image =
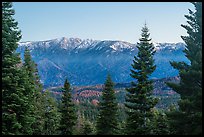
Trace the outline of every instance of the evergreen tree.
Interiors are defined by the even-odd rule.
[[[141,33],[142,38],[139,38],[140,42],[137,47],[139,51],[137,56],[134,56],[133,64],[132,65],[133,69],[131,69],[131,74],[130,74],[132,78],[136,79],[136,82],[131,82],[132,86],[132,87],[127,89],[128,93],[126,95],[126,100],[125,105],[127,108],[127,123],[126,128],[127,134],[133,135],[138,134],[150,134],[148,130],[147,123],[147,121],[151,120],[152,115],[151,113],[151,109],[156,105],[157,101],[157,99],[152,97],[152,93],[153,89],[152,81],[148,79],[149,77],[157,67],[154,65],[154,61],[153,56],[155,52],[154,48],[152,43],[150,43],[151,39],[149,37],[150,35],[149,30],[146,25],[142,28],[142,35]]]
[[[35,120],[33,124],[32,125],[33,131],[33,135],[42,135],[44,133],[45,129],[45,124],[46,120],[45,122],[46,116],[46,105],[45,100],[46,100],[44,96],[43,97],[43,93],[36,91],[34,94],[34,116]]]
[[[83,114],[81,114],[81,110],[77,107],[77,121],[74,127],[75,128],[74,133],[75,135],[79,135],[83,134],[83,126],[85,119]]]
[[[93,127],[91,126],[93,126],[91,122],[87,120],[85,120],[83,124],[83,128],[82,132],[83,130],[82,135],[93,135]]]
[[[37,66],[34,61],[33,61],[31,57],[30,51],[26,46],[24,54],[24,62],[23,66],[26,71],[28,76],[29,76],[29,84],[27,85],[28,89],[27,89],[30,94],[29,102],[31,106],[32,104],[33,106],[32,116],[36,119],[35,120],[33,124],[32,123],[33,133],[34,135],[38,135],[42,134],[45,122],[45,106],[42,95],[42,84],[40,83],[40,79],[38,73]]]
[[[44,116],[45,120],[45,123],[43,131],[43,135],[55,135],[59,134],[59,131],[58,131],[60,123],[60,113],[58,111],[57,104],[56,100],[52,97],[51,96],[50,92],[49,91],[45,91],[43,95],[45,100],[45,118]]]
[[[60,128],[62,136],[63,135],[72,135],[73,133],[74,128],[73,130],[73,128],[75,125],[77,121],[76,111],[75,110],[75,106],[72,100],[71,91],[70,85],[67,79],[66,78],[64,85],[62,99],[61,110],[60,108],[61,116],[62,116],[61,119]]]
[[[33,61],[31,56],[30,51],[27,46],[26,48],[25,46],[24,59],[24,64],[23,64],[27,71],[28,75],[30,79],[31,84],[35,86],[35,91],[37,91],[41,92],[42,90],[42,84],[40,82],[40,78],[38,73],[37,64]]]
[[[169,129],[169,125],[166,114],[160,110],[156,109],[153,109],[152,112],[153,113],[153,117],[152,122],[149,122],[149,124],[150,134],[155,135],[166,135],[170,134]]]
[[[102,99],[100,103],[99,104],[99,113],[97,121],[96,130],[97,128],[97,134],[102,135],[112,135],[117,133],[118,124],[117,121],[117,104],[115,95],[114,90],[114,84],[111,79],[111,77],[112,76],[108,75],[105,84],[105,86],[102,92]]]
[[[19,55],[15,51],[18,46],[18,42],[21,38],[21,32],[18,30],[17,23],[12,16],[16,13],[12,8],[12,3],[8,2],[2,2],[2,134],[5,135],[31,134],[32,134],[32,130],[31,125],[34,120],[30,114],[32,107],[29,103],[29,96],[28,91],[26,85],[29,85],[28,81],[29,77],[24,69],[22,69],[21,61]]]
[[[181,36],[181,37],[184,41],[186,43],[186,47],[184,51],[185,55],[189,60],[190,61],[190,65],[189,65],[184,62],[170,62],[173,67],[178,70],[179,70],[180,81],[181,82],[177,84],[173,83],[167,83],[173,90],[180,94],[181,98],[182,99],[178,102],[179,106],[179,110],[173,112],[169,114],[169,118],[170,116],[172,120],[171,125],[171,127],[175,129],[175,133],[174,131],[173,134],[202,134],[202,3],[200,2],[195,2],[191,3],[195,6],[195,11],[193,11],[189,9],[189,15],[184,15],[186,16],[188,25],[180,25],[187,30],[188,36]]]

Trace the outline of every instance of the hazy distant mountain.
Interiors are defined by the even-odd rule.
[[[28,42],[20,42],[17,51],[21,53],[21,57],[23,57],[24,50],[26,46],[31,50],[31,54],[33,59],[38,65],[39,73],[42,81],[45,86],[53,86],[62,85],[66,77],[67,77],[72,85],[88,85],[103,84],[105,80],[106,76],[108,72],[110,73],[114,82],[129,82],[133,79],[129,76],[133,57],[137,54],[138,50],[136,47],[136,44],[132,44],[124,41],[113,41],[107,40],[103,41],[88,39],[84,40],[77,38],[66,38],[64,37],[62,38],[44,41]],[[182,51],[185,47],[185,43],[153,43],[157,52],[154,57],[157,67],[156,71],[152,74],[151,78],[155,79],[175,76],[179,74],[169,63],[169,61],[182,61],[189,62]]]

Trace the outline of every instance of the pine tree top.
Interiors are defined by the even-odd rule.
[[[64,89],[69,91],[70,89],[70,82],[69,84],[67,77],[64,84]]]
[[[112,81],[110,73],[109,75],[108,73],[107,78],[105,82],[105,87],[113,87],[114,85],[113,81]]]

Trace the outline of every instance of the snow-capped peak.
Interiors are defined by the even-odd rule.
[[[160,50],[161,49],[160,44],[161,43],[156,42],[152,42],[155,49],[156,50]]]
[[[134,48],[133,44],[131,44],[127,42],[120,41],[116,41],[115,43],[110,46],[110,48],[111,48],[116,51],[118,50],[129,49],[133,49]]]
[[[167,48],[169,49],[176,50],[174,49],[184,48],[185,44],[180,42],[181,43],[164,43],[152,42],[156,50],[160,50],[167,49]]]
[[[32,43],[33,42],[27,41],[29,42],[18,42],[16,43],[20,46],[18,47],[22,46],[26,46]]]

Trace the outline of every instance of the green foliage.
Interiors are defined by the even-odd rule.
[[[169,126],[169,125],[167,117],[165,113],[166,112],[161,111],[163,110],[156,109],[152,109],[153,117],[151,122],[149,122],[149,126],[150,134],[155,135],[166,135],[170,134],[169,129],[170,131]]]
[[[28,48],[28,47],[25,48],[24,57],[24,64],[23,64],[25,68],[27,71],[30,81],[31,84],[34,85],[35,91],[37,92],[41,92],[42,90],[42,84],[40,82],[40,78],[38,73],[37,64],[33,61],[31,56],[30,51]]]
[[[149,30],[146,25],[142,28],[142,35],[141,33],[142,38],[139,38],[140,42],[137,47],[139,51],[137,56],[134,56],[133,64],[132,65],[133,69],[131,69],[131,77],[137,80],[137,84],[136,82],[132,82],[132,87],[128,89],[127,90],[125,106],[127,107],[127,114],[126,131],[128,135],[150,134],[149,131],[147,122],[152,118],[151,110],[157,103],[157,99],[152,96],[153,87],[152,82],[151,80],[148,80],[149,76],[153,73],[156,68],[155,64],[154,66],[154,61],[153,56],[155,52],[154,48],[152,43],[150,43],[151,39],[149,39],[150,34]]]
[[[45,91],[44,96],[43,94],[45,101],[44,103],[45,107],[45,120],[44,118],[45,123],[43,133],[43,135],[55,135],[59,134],[59,131],[58,131],[60,123],[60,113],[58,111],[56,100],[52,97],[51,96],[49,91]]]
[[[34,114],[35,120],[33,124],[32,125],[33,131],[33,135],[43,135],[45,128],[44,130],[45,125],[44,127],[45,123],[45,116],[46,118],[45,111],[46,110],[45,97],[44,98],[43,93],[39,92],[36,91],[34,94]]]
[[[21,38],[21,32],[18,30],[17,23],[12,16],[16,13],[12,8],[12,3],[8,2],[2,2],[2,135],[57,135],[55,134],[67,135],[79,134],[88,135],[96,134],[103,135],[126,134],[132,135],[147,134],[159,135],[176,134],[202,134],[202,7],[201,2],[195,2],[191,3],[195,6],[195,12],[189,9],[189,15],[185,15],[188,25],[180,25],[187,30],[188,36],[181,36],[187,46],[184,52],[186,56],[190,61],[190,65],[183,62],[170,62],[173,67],[178,70],[181,79],[180,83],[168,83],[169,86],[180,95],[181,99],[178,103],[179,109],[172,108],[166,113],[154,109],[158,100],[152,96],[153,87],[152,82],[149,78],[156,68],[153,57],[155,51],[150,38],[149,30],[146,25],[142,28],[142,32],[140,42],[137,47],[139,51],[137,56],[134,57],[130,76],[137,81],[132,83],[132,87],[127,89],[128,92],[125,99],[125,108],[121,102],[117,103],[117,98],[120,100],[123,94],[115,96],[114,85],[109,74],[107,77],[100,102],[98,106],[91,103],[92,98],[82,101],[84,102],[76,106],[73,102],[71,94],[71,88],[67,78],[64,84],[62,99],[59,106],[48,90],[42,93],[42,85],[38,73],[37,66],[32,59],[28,48],[25,49],[24,59],[24,63],[21,62],[19,55],[15,51]],[[76,125],[77,121],[76,107],[81,117],[78,116],[78,125]],[[167,102],[164,97],[162,102]]]
[[[30,98],[31,92],[28,90],[30,85],[29,82],[29,78],[26,72],[22,67],[22,64],[20,60],[19,54],[15,53],[15,51],[18,45],[17,43],[21,38],[21,34],[17,27],[17,23],[12,16],[16,13],[12,8],[12,3],[8,2],[2,2],[2,135],[9,135],[32,134],[33,133],[31,126],[34,120],[31,114],[33,107],[30,103]]]
[[[99,113],[97,121],[96,130],[97,128],[97,134],[102,135],[112,135],[117,133],[118,126],[117,119],[117,104],[115,95],[114,90],[113,88],[114,84],[111,79],[110,75],[108,75],[106,80],[104,90],[102,92],[102,99],[100,103],[99,104]]]
[[[30,54],[30,50],[26,47],[24,54],[24,62],[23,67],[26,71],[28,76],[29,76],[29,81],[28,79],[29,84],[25,86],[29,87],[28,88],[28,93],[30,93],[30,96],[29,101],[30,105],[33,105],[33,109],[31,113],[32,116],[35,120],[33,124],[32,123],[33,134],[36,135],[40,135],[43,133],[45,121],[45,101],[43,101],[42,92],[42,84],[40,83],[40,79],[38,73],[37,66],[32,59]]]
[[[189,15],[184,15],[186,16],[188,25],[180,25],[187,30],[188,36],[181,36],[181,37],[187,45],[185,50],[184,51],[184,52],[186,56],[190,61],[190,65],[187,64],[183,62],[171,62],[171,64],[174,68],[179,70],[180,80],[181,78],[180,83],[177,84],[173,83],[167,83],[173,90],[180,94],[181,98],[181,99],[178,103],[179,107],[179,111],[175,111],[171,113],[169,113],[169,117],[171,118],[173,122],[169,122],[171,123],[171,128],[174,128],[173,133],[174,134],[202,134],[202,3],[200,2],[195,2],[191,3],[195,6],[195,12],[191,10],[189,10]]]
[[[85,119],[88,119],[89,121],[96,122],[98,114],[99,113],[98,106],[96,106],[90,102],[90,100],[86,98],[86,100],[80,102],[79,105],[77,105],[79,111],[84,115]]]
[[[93,126],[93,125],[90,121],[86,120],[85,119],[83,126],[83,130],[82,135],[93,135],[93,129],[94,131]]]
[[[70,85],[67,79],[65,81],[63,90],[64,90],[62,97],[62,102],[60,110],[62,118],[61,116],[60,129],[62,135],[72,135],[73,133],[74,128],[73,130],[73,128],[76,123],[77,118],[76,114],[75,105],[72,100],[71,94],[71,90]]]
[[[10,2],[2,2],[2,58],[3,64],[1,65],[8,65],[10,66],[15,65],[20,62],[20,59],[17,54],[14,54],[14,52],[18,46],[17,42],[21,39],[21,33],[18,29],[17,23],[14,19],[13,16],[15,13],[14,9],[12,9],[12,3]],[[8,60],[5,59],[10,59],[10,63]]]

